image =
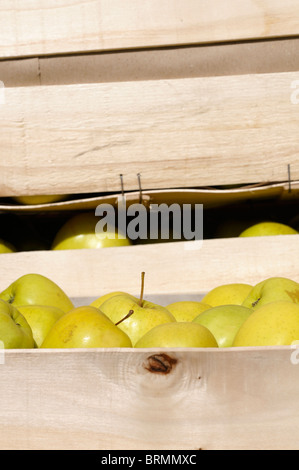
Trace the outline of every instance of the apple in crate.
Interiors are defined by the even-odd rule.
[[[239,236],[242,237],[268,236],[285,235],[298,234],[299,232],[293,228],[288,225],[276,222],[272,222],[264,221],[266,222],[261,222],[253,225],[242,231]]]
[[[224,305],[232,304],[241,305],[246,297],[247,297],[253,286],[249,284],[245,283],[229,283],[227,284],[219,285],[210,290],[202,299],[202,302],[212,306],[213,307]]]
[[[14,200],[19,203],[23,205],[34,205],[51,203],[58,202],[66,198],[66,196],[60,195],[35,195],[33,196],[30,195],[26,196],[17,196],[13,197]]]
[[[237,333],[233,343],[233,347],[264,346],[273,346],[290,345],[294,343],[298,344],[299,336],[299,305],[285,300],[277,300],[263,305],[253,312],[242,325]]]
[[[130,296],[133,300],[138,300],[137,298],[132,295],[122,291],[115,291],[107,293],[106,293],[92,301],[90,305],[95,307],[100,308],[103,303],[107,300],[118,295],[126,295]]]
[[[183,322],[191,321],[201,313],[210,308],[211,306],[199,301],[193,301],[184,300],[182,301],[177,301],[167,305],[166,308],[172,313],[176,320],[176,321]]]
[[[51,306],[45,305],[26,305],[18,307],[19,312],[25,317],[32,330],[34,340],[37,347],[39,348],[50,330],[54,325],[58,319],[59,319],[63,316],[65,312],[59,308]]]
[[[219,347],[231,347],[238,331],[247,318],[252,314],[253,310],[244,306],[236,305],[220,305],[222,306],[213,307],[199,314],[193,321],[194,322],[202,325],[209,329],[217,341]]]
[[[8,286],[5,290],[0,293],[0,298],[17,307],[25,305],[47,305],[56,307],[66,312],[74,308],[73,303],[63,290],[54,282],[45,276],[35,273],[29,273],[20,277]]]
[[[107,232],[98,232],[96,228],[99,221],[99,218],[92,212],[84,212],[71,217],[58,231],[52,243],[52,250],[83,249],[93,249],[109,247],[124,246],[131,245],[131,241],[126,237],[117,232],[118,231],[107,230]]]
[[[82,306],[75,308],[61,317],[50,330],[42,343],[41,348],[121,348],[132,347],[131,341],[127,334],[119,328],[103,313],[95,307],[89,306]]]
[[[279,300],[283,300],[299,304],[299,283],[293,280],[283,277],[272,277],[264,280],[255,285],[251,290],[246,298],[243,302],[242,305],[250,308],[257,309],[266,304],[273,301]]]
[[[100,310],[114,323],[128,335],[132,341],[133,347],[137,340],[148,331],[159,324],[174,322],[176,321],[174,316],[164,307],[149,301],[140,299],[134,299],[131,295],[126,294],[114,296],[107,300],[101,305]]]
[[[33,334],[30,326],[25,318],[18,310],[18,309],[3,300],[0,299],[0,342],[1,348],[8,349],[29,349],[34,348],[35,344],[34,343]]]
[[[212,333],[205,327],[199,324],[191,322],[176,322],[174,323],[162,324],[155,327],[150,330],[135,343],[135,348],[175,348],[179,347],[188,348],[192,347],[197,348],[219,348],[216,340]]]
[[[0,254],[3,253],[12,253],[17,251],[15,247],[11,244],[8,242],[4,240],[0,239]]]

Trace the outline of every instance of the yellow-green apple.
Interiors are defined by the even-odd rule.
[[[0,239],[0,253],[12,253],[17,251],[15,247],[10,243],[5,240]]]
[[[268,346],[289,345],[299,340],[299,305],[288,301],[278,300],[265,304],[251,314],[248,318],[242,325],[236,335],[233,343],[233,347],[262,346]]]
[[[261,306],[273,301],[279,300],[283,300],[288,301],[295,303],[299,303],[299,283],[293,280],[287,278],[281,277],[272,277],[264,280],[260,282],[253,287],[244,301],[241,305],[254,309],[260,308]]]
[[[48,333],[40,348],[129,348],[133,347],[131,341],[127,334],[119,328],[103,313],[95,307],[89,306],[83,306],[75,308],[61,317],[53,326]]]
[[[203,312],[196,317],[193,322],[204,326],[209,329],[214,336],[220,348],[231,347],[237,332],[246,319],[252,314],[253,310],[242,306],[232,304],[234,305],[224,305],[211,308]]]
[[[173,315],[164,307],[146,300],[139,301],[126,294],[124,295],[117,295],[105,301],[101,306],[100,310],[111,319],[113,323],[117,324],[119,328],[123,330],[131,339],[133,346],[138,340],[142,336],[148,331],[155,326],[164,323],[174,322],[176,321]]]
[[[191,321],[201,313],[210,308],[211,306],[199,301],[192,301],[185,300],[183,301],[177,301],[167,305],[166,308],[172,313],[175,318],[177,322],[184,322]]]
[[[214,307],[222,305],[231,304],[241,305],[251,290],[253,286],[249,284],[245,283],[229,283],[227,284],[219,285],[212,289],[202,298],[202,302]]]
[[[29,195],[27,196],[17,196],[13,197],[14,200],[19,203],[25,205],[31,205],[44,204],[56,202],[60,201],[66,198],[68,196],[60,195]]]
[[[247,237],[266,236],[285,235],[298,234],[299,232],[293,228],[285,224],[276,222],[272,222],[264,221],[266,222],[261,222],[253,225],[249,227],[240,233],[239,237]]]
[[[190,322],[176,322],[174,323],[162,324],[155,327],[150,330],[135,343],[135,348],[163,348],[161,347],[174,348],[180,347],[187,348],[217,348],[218,346],[216,339],[210,331],[205,327],[196,323]]]
[[[137,300],[139,300],[138,299],[130,294],[127,293],[122,291],[114,291],[112,292],[111,292],[104,294],[90,303],[90,305],[98,308],[107,300],[117,295],[127,295],[131,297],[132,299]]]
[[[36,346],[39,348],[50,330],[57,320],[61,318],[65,313],[65,312],[57,307],[50,306],[46,305],[26,305],[18,307],[19,312],[24,316],[31,328]]]
[[[32,330],[30,326],[23,315],[18,311],[18,309],[3,300],[0,299],[0,338],[1,346],[6,349],[30,349],[35,347]]]
[[[67,295],[55,282],[44,276],[36,273],[29,273],[20,277],[9,285],[7,288],[0,293],[0,298],[15,306],[30,305],[34,304],[41,305],[47,305],[57,307],[67,312],[75,307]]]
[[[96,228],[99,218],[92,212],[80,213],[70,218],[58,231],[52,244],[52,250],[79,249],[92,249],[108,247],[125,246],[131,245],[131,240],[116,231],[110,230],[99,232]]]

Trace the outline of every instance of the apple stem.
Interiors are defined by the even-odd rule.
[[[142,307],[144,291],[144,282],[145,272],[142,272],[141,275],[141,290],[140,297],[138,303],[139,306]],[[116,323],[115,322],[115,326],[117,326],[132,315],[134,312],[133,308],[132,311],[131,309],[127,315],[126,315],[120,320]]]
[[[140,307],[142,307],[144,291],[144,284],[145,272],[142,272],[141,275],[141,289],[140,298],[138,303]]]
[[[130,310],[128,314],[116,323],[115,322],[115,326],[119,325],[119,324],[131,316],[134,312],[134,310]]]

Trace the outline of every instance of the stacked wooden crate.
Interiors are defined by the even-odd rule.
[[[0,8],[0,79],[4,84],[5,102],[0,105],[1,138],[0,155],[0,196],[4,198],[28,195],[109,193],[116,198],[121,193],[120,174],[128,197],[135,201],[142,183],[142,195],[150,201],[167,199],[205,202],[242,199],[242,189],[215,191],[207,188],[228,185],[256,185],[249,197],[269,195],[272,191],[281,198],[296,199],[299,186],[298,134],[299,112],[298,58],[299,8],[297,1],[245,1],[163,0],[147,2],[132,0],[58,1],[18,2],[2,1]],[[0,419],[0,448],[82,448],[111,449],[288,448],[297,447],[299,374],[290,359],[291,347],[215,350],[169,350],[165,352],[178,361],[168,374],[154,374],[146,368],[148,357],[154,353],[146,350],[6,351],[4,365],[0,367],[0,393],[7,403]],[[138,293],[140,271],[146,271],[146,294],[150,296],[199,296],[217,285],[232,282],[256,283],[270,276],[285,276],[299,281],[296,255],[299,245],[297,236],[274,237],[210,239],[199,245],[192,241],[187,242],[111,248],[106,250],[42,251],[5,254],[0,257],[0,290],[24,273],[38,272],[52,278],[73,298],[91,298],[116,289]],[[61,210],[70,203],[55,203],[42,209]],[[3,204],[1,212],[14,211],[16,207]],[[42,210],[39,206],[17,210]]]

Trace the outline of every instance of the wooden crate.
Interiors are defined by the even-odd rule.
[[[5,405],[1,414],[0,447],[10,449],[148,449],[172,450],[223,449],[288,449],[297,448],[299,410],[298,405],[299,379],[297,351],[290,346],[283,347],[208,349],[162,349],[126,350],[114,349],[66,350],[9,350],[5,352],[5,364],[0,366],[0,396],[5,397]],[[110,248],[105,250],[89,250],[49,253],[24,253],[0,256],[0,272],[6,274],[5,280],[1,278],[1,287],[29,270],[47,275],[56,280],[74,299],[77,305],[83,305],[86,300],[115,289],[123,289],[138,294],[140,269],[146,270],[146,297],[166,305],[168,301],[180,299],[199,299],[209,289],[222,283],[239,281],[256,282],[273,275],[287,276],[299,281],[297,262],[294,256],[299,247],[298,236],[287,236],[283,244],[280,237],[247,240],[237,239],[205,241],[200,250],[194,251],[193,242],[141,247]],[[165,373],[154,372],[153,360],[163,360]]]
[[[218,204],[244,199],[244,188],[217,192],[209,187],[238,184],[261,185],[264,196],[281,194],[296,200],[299,180],[298,139],[298,47],[299,12],[296,0],[255,2],[219,1],[153,1],[147,6],[135,0],[109,2],[105,0],[64,2],[38,0],[34,9],[31,2],[2,2],[0,8],[0,78],[5,84],[5,104],[0,105],[1,142],[0,151],[0,197],[7,198],[20,195],[112,193],[115,199],[120,193],[120,175],[133,200],[138,197],[141,177],[143,196]],[[255,449],[298,449],[299,415],[298,399],[299,385],[296,351],[291,346],[258,348],[137,350],[5,350],[4,364],[0,365],[0,396],[5,404],[0,417],[0,449]],[[46,275],[59,284],[78,305],[109,291],[125,290],[137,295],[141,270],[146,272],[146,297],[164,303],[171,299],[200,298],[214,286],[231,282],[256,283],[270,276],[286,276],[299,282],[296,256],[299,244],[298,236],[247,238],[232,238],[117,248],[57,252],[45,251],[4,254],[0,256],[0,291],[22,274],[34,272]],[[81,201],[48,206],[47,210],[82,209]],[[165,363],[164,373],[156,373],[151,365],[157,355]],[[5,202],[0,212],[14,211],[15,207]],[[89,208],[102,199],[88,200]],[[22,207],[22,213],[33,211],[28,207]]]

